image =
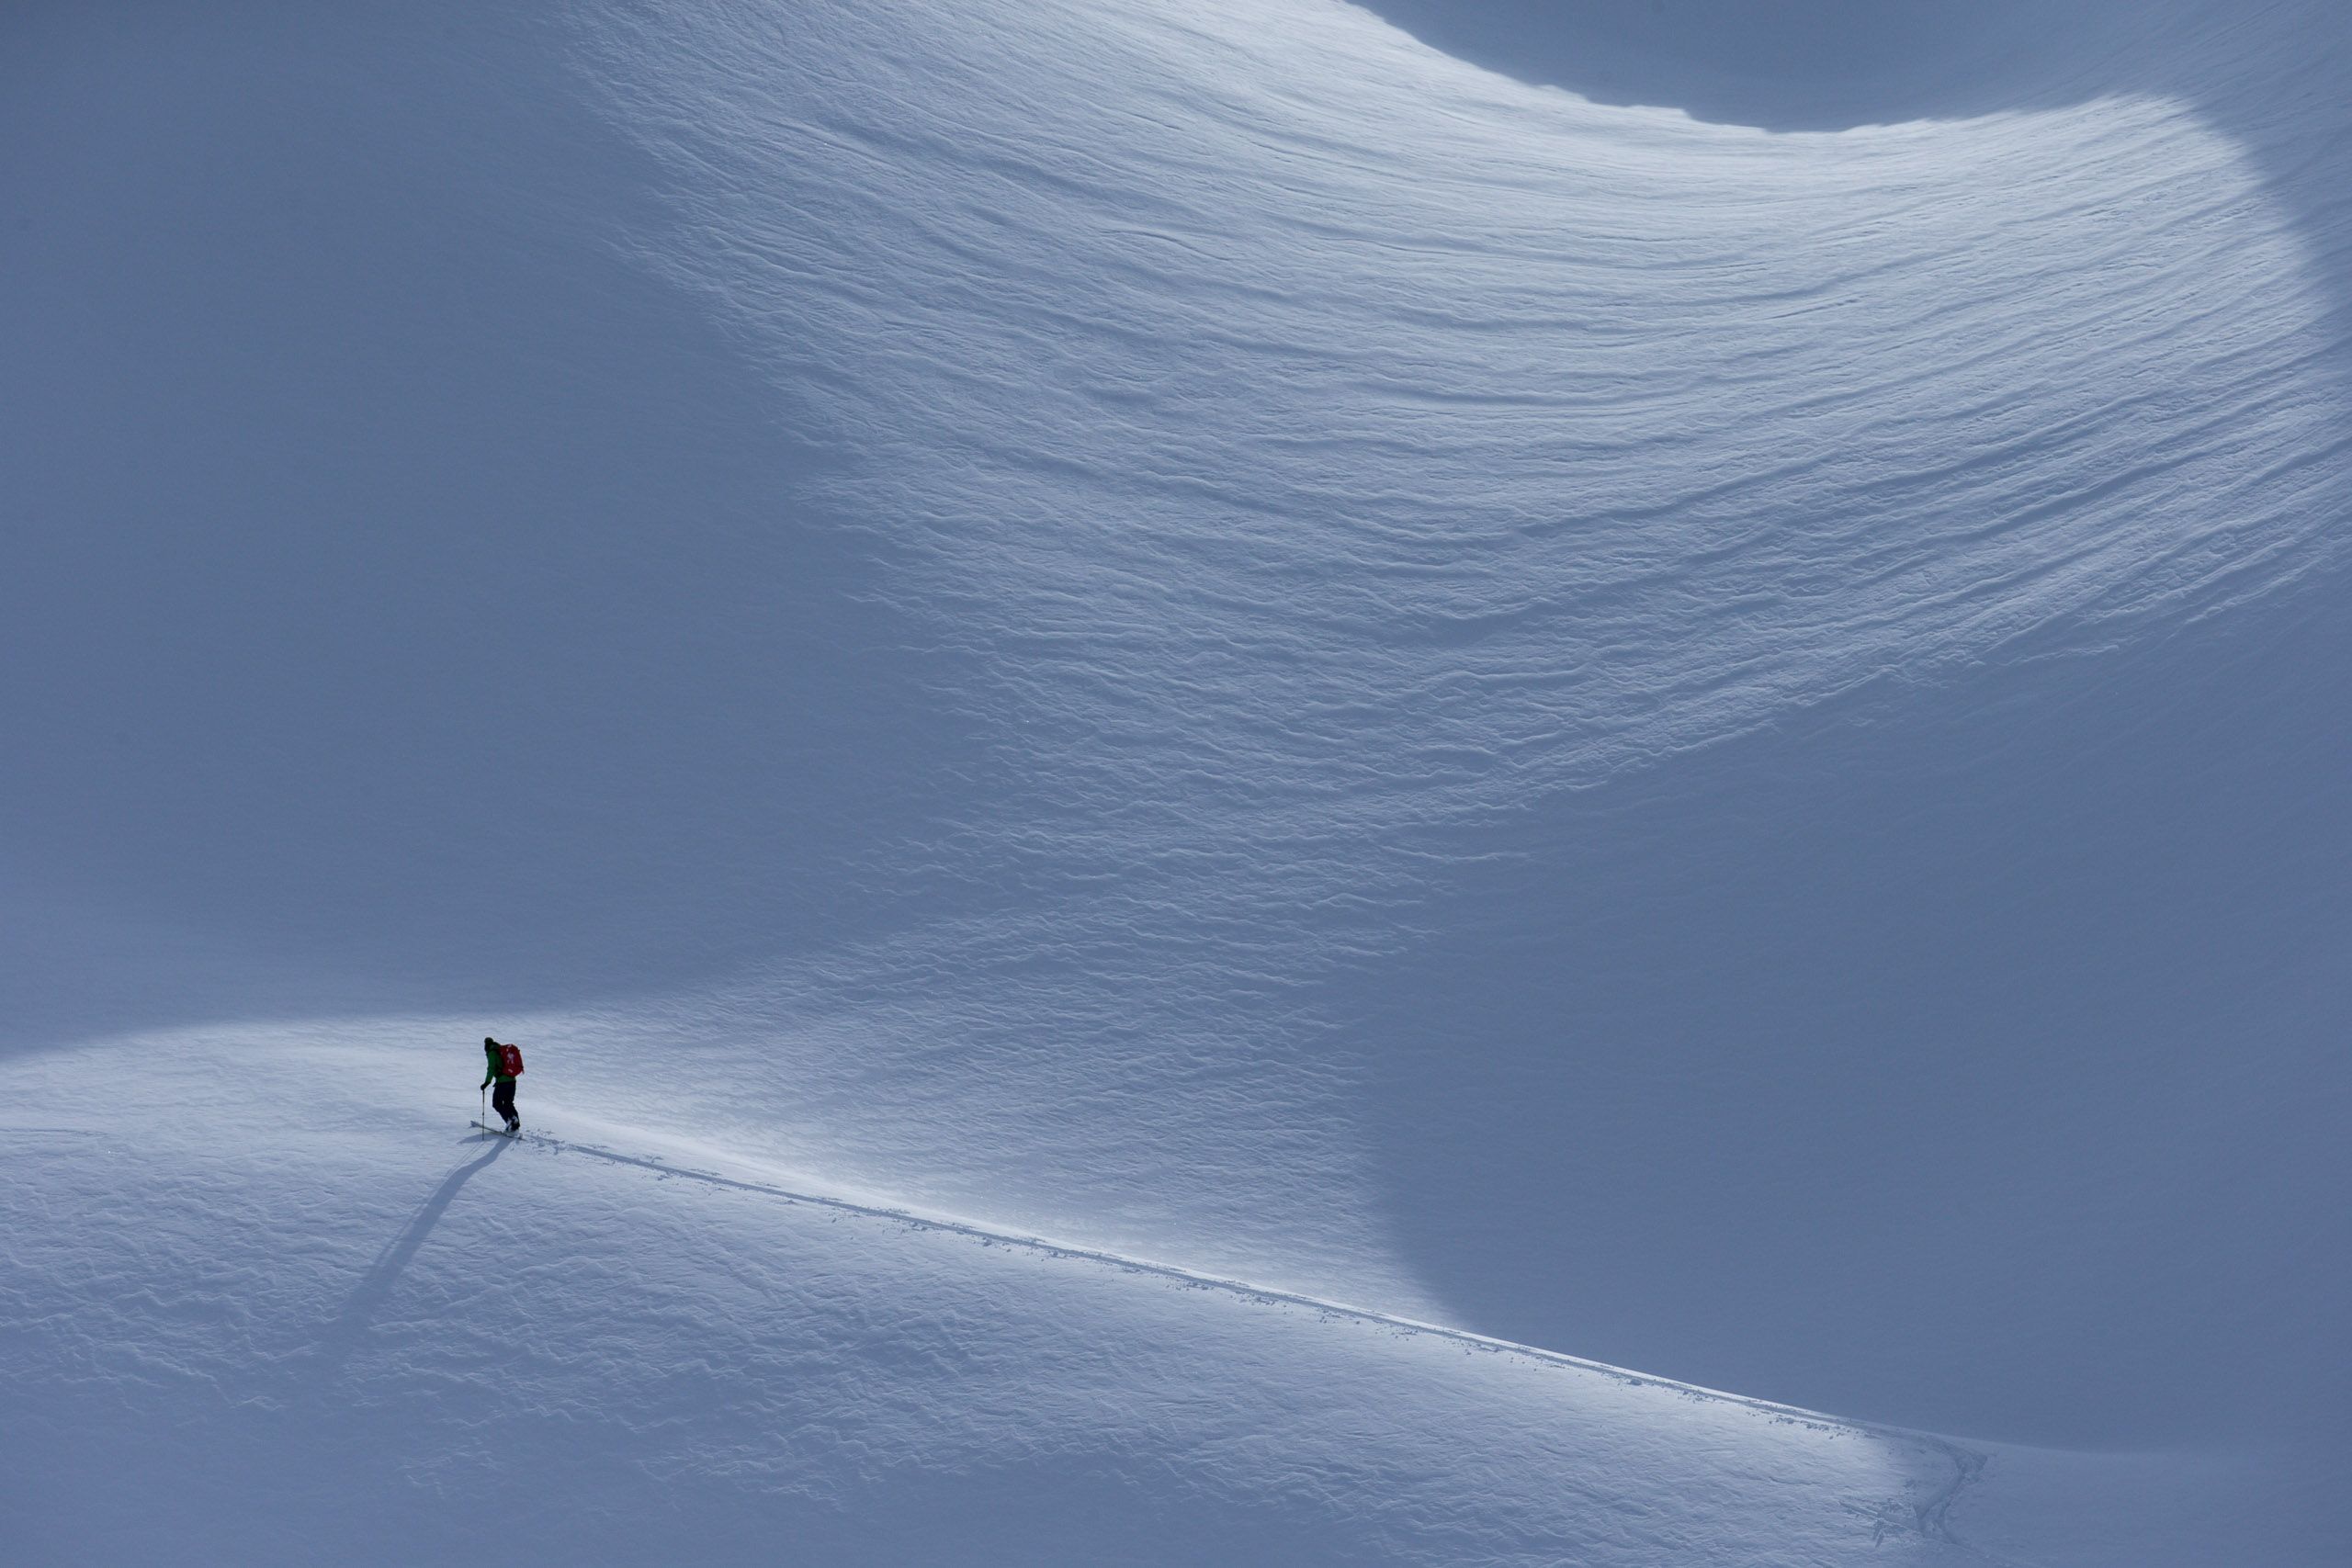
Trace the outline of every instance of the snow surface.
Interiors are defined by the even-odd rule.
[[[2348,27],[2324,5],[1931,8],[1464,6],[1215,0],[409,5],[372,17],[264,1],[187,11],[35,5],[0,21],[12,526],[0,597],[3,840],[0,1543],[36,1562],[422,1561],[491,1537],[530,1561],[2305,1563],[2341,1551],[2347,1093],[2336,1037],[2346,934],[2344,563]],[[524,1041],[526,1143],[467,1130],[481,1032]]]
[[[1645,1562],[1660,1550],[1734,1562],[1805,1562],[1884,1533],[1897,1561],[1935,1561],[1912,1524],[1958,1477],[1943,1450],[1434,1337],[963,1232],[912,1227],[785,1199],[772,1179],[670,1177],[711,1156],[639,1138],[625,1160],[449,1130],[431,1069],[396,1032],[324,1048],[290,1035],[175,1036],[143,1042],[141,1085],[182,1109],[181,1129],[155,1100],[127,1106],[151,1129],[135,1159],[75,1111],[71,1057],[13,1075],[11,1099],[43,1123],[15,1139],[42,1223],[18,1228],[9,1296],[13,1506],[37,1562],[293,1561],[425,1561],[487,1542],[534,1562],[1368,1561],[1409,1542],[1449,1562]],[[265,1145],[222,1140],[260,1116],[278,1127]],[[69,1477],[118,1477],[106,1506]]]

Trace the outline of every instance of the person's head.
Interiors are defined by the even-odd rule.
[[[484,1042],[485,1046],[494,1048],[498,1043],[493,1037],[486,1036]]]

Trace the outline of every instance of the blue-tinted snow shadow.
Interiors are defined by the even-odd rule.
[[[373,1319],[390,1297],[405,1269],[467,1183],[513,1146],[513,1140],[502,1134],[481,1134],[466,1141],[489,1145],[453,1170],[427,1199],[406,1226],[383,1250],[351,1293],[321,1341],[324,1358],[317,1382],[323,1389],[359,1347]]]
[[[888,1565],[950,1556],[958,1562],[1026,1568],[1258,1562],[1310,1565],[1359,1563],[1378,1559],[1390,1538],[1363,1518],[1288,1501],[1234,1497],[1207,1464],[1193,1475],[1183,1462],[1111,1443],[1097,1451],[1076,1448],[1045,1460],[1007,1461],[963,1472],[890,1472],[873,1479],[866,1493],[836,1508],[805,1510],[791,1522],[791,1536],[809,1560],[831,1563]]]
[[[1361,6],[1437,50],[1510,77],[1563,88],[1602,104],[1679,108],[1700,120],[1791,133],[2065,107],[2109,96],[2155,96],[2183,103],[2248,157],[2276,200],[2300,222],[2335,310],[2337,355],[2352,328],[2352,232],[2342,193],[2352,186],[2352,152],[2343,133],[2342,84],[2352,66],[2352,17],[2331,0],[2285,0],[2256,9],[2211,0],[1998,0],[1960,6],[1943,0],[1356,0]]]
[[[1679,108],[1700,120],[1788,133],[1836,131],[1860,126],[2060,108],[2109,96],[2155,96],[2181,102],[2247,155],[2283,208],[2301,221],[2338,314],[2336,342],[2344,342],[2352,298],[2352,257],[2343,193],[2352,182],[2352,155],[2343,134],[2342,84],[2352,66],[2352,17],[2331,0],[2285,0],[2256,9],[2207,0],[1357,0],[1366,8],[1437,50],[1516,79],[1563,88],[1602,104]]]
[[[50,1488],[35,1495],[0,1476],[12,1537],[42,1562],[171,1562],[262,1565],[447,1562],[489,1552],[505,1561],[544,1564],[685,1562],[714,1568],[805,1562],[837,1568],[949,1562],[972,1568],[1148,1568],[1238,1563],[1347,1568],[1393,1555],[1399,1527],[1376,1511],[1335,1508],[1325,1499],[1363,1477],[1334,1475],[1322,1494],[1300,1485],[1238,1495],[1213,1462],[1193,1472],[1147,1439],[1107,1439],[977,1464],[959,1455],[933,1465],[865,1465],[847,1496],[809,1496],[790,1470],[764,1478],[759,1468],[679,1467],[647,1483],[646,1442],[624,1392],[610,1427],[501,1398],[500,1369],[489,1364],[475,1385],[435,1386],[428,1399],[354,1402],[311,1415],[289,1448],[285,1407],[263,1397],[225,1404],[217,1390],[172,1388],[130,1419],[104,1410],[57,1436],[53,1447],[86,1472],[119,1470],[107,1506]]]
[[[1374,1091],[1389,1207],[1412,1258],[1471,1326],[1744,1392],[1946,1430],[2062,1442],[2143,1445],[2219,1432],[2352,1450],[2328,1320],[2352,1283],[2352,1247],[2335,1215],[2352,1182],[2339,1124],[2351,1089],[2337,1050],[2352,840],[2341,812],[2352,657],[2341,578],[2100,659],[2006,662],[1944,685],[1870,692],[1513,820],[1426,917],[1438,937],[1387,972],[1350,976],[1339,1005],[1385,1060]],[[2333,313],[2310,347],[2352,378],[2352,137],[2321,134],[2350,51],[2343,15],[2300,4],[2242,18],[2211,7],[1744,6],[1703,0],[1589,6],[1374,0],[1372,9],[1480,62],[1610,101],[1679,105],[1703,118],[1796,131],[2154,92],[2180,99],[2236,142],[2299,226]],[[2352,485],[2337,479],[2322,505],[2352,513]]]
[[[2352,637],[2320,592],[2288,625],[2176,638],[2118,667],[2096,661],[2003,665],[1955,688],[1887,695],[1699,751],[1619,784],[1556,799],[1496,834],[1522,852],[1473,863],[1429,919],[1440,935],[1385,973],[1353,976],[1340,1005],[1386,1055],[1376,1093],[1389,1213],[1421,1271],[1471,1327],[1747,1393],[1940,1430],[2042,1442],[2143,1443],[2320,1423],[2346,1393],[2323,1348],[2352,1277],[2352,1249],[2335,1215],[2352,1179],[2341,1120],[2352,1085],[2339,1049],[2343,953],[2352,925],[2352,830],[2341,810],[2352,745],[2333,717],[2352,706]]]
[[[560,19],[529,6],[440,4],[438,23],[273,2],[224,7],[22,8],[0,25],[0,178],[9,216],[0,227],[0,352],[22,397],[0,429],[10,517],[0,588],[0,725],[9,753],[0,782],[10,1024],[20,1039],[209,1016],[538,1002],[666,987],[895,919],[863,861],[978,776],[903,621],[871,598],[876,563],[811,490],[835,477],[823,411],[787,405],[687,299],[623,257],[634,226],[658,222],[635,150],[596,119],[565,68]]]
[[[1563,87],[1599,103],[1680,108],[1698,119],[1783,131],[1815,131],[1916,118],[1948,118],[2079,101],[2111,87],[2099,61],[2132,34],[2130,8],[2109,0],[1982,0],[1962,6],[1942,0],[1357,0],[1363,6],[1444,53],[1519,79]]]

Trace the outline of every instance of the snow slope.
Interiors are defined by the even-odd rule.
[[[798,1541],[818,1561],[1846,1562],[2310,1562],[2337,1538],[2346,1078],[2325,1046],[2343,948],[2344,456],[2344,24],[2322,6],[2070,7],[2025,46],[1997,6],[1939,70],[1833,5],[1782,12],[1822,47],[1763,73],[1722,37],[1603,5],[1521,34],[1516,81],[1322,0],[1026,0],[1005,6],[421,5],[369,18],[262,3],[194,15],[37,6],[3,23],[11,290],[0,318],[24,412],[0,438],[19,486],[0,628],[10,667],[0,926],[9,933],[8,1513],[48,1561],[414,1559],[505,1513],[526,1555],[729,1562]],[[472,1041],[486,1028],[526,1042],[526,1114],[628,1156],[462,1144]],[[1958,1444],[1708,1396],[1663,1379],[1945,1432]],[[1642,1368],[1647,1382],[1404,1325],[1431,1323]],[[129,1453],[140,1483],[91,1518],[69,1479]],[[784,1194],[970,1218],[912,1230]]]
[[[41,1225],[17,1227],[8,1292],[14,1535],[33,1562],[416,1562],[486,1546],[531,1562],[1361,1562],[1401,1554],[1451,1562],[1817,1562],[1884,1533],[1890,1561],[1943,1561],[1913,1523],[1957,1478],[1943,1450],[1514,1355],[964,1232],[915,1227],[785,1199],[773,1176],[668,1177],[712,1165],[708,1151],[638,1138],[626,1159],[455,1133],[405,1033],[347,1032],[332,1048],[287,1033],[148,1040],[139,1083],[180,1110],[141,1098],[138,1158],[76,1105],[67,1056],[12,1072],[11,1100],[42,1125],[14,1134],[15,1169],[38,1184]],[[117,1477],[103,1506],[72,1477]],[[227,1138],[235,1126],[273,1129],[266,1146]]]

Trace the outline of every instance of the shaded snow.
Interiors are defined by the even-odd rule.
[[[165,17],[35,6],[0,25],[10,290],[0,314],[22,412],[0,436],[20,511],[0,592],[9,837],[0,846],[9,1190],[6,1507],[41,1561],[407,1559],[475,1539],[466,1510],[518,1514],[517,1551],[554,1561],[769,1557],[788,1538],[820,1561],[1968,1561],[1962,1541],[2046,1562],[2301,1561],[2342,1512],[2308,1483],[2345,1450],[2337,1358],[2345,1077],[2329,1054],[2352,841],[2340,826],[2344,468],[2343,25],[2324,7],[2075,6],[2028,48],[1999,7],[1951,65],[1807,85],[1634,18],[1527,39],[1524,75],[1566,82],[1605,45],[1639,83],[1577,96],[1493,74],[1323,0],[1026,0],[1001,6],[671,0],[630,6],[419,6],[368,18],[276,5]],[[533,1145],[478,1151],[460,1131],[482,1030],[526,1040],[526,1106],[636,1156],[1066,1245],[989,1246]],[[1107,1267],[1084,1252],[1518,1340],[1845,1416],[1968,1434],[1954,1449]],[[69,1482],[100,1460],[141,1480],[96,1518]]]
[[[143,1040],[138,1089],[116,1107],[147,1131],[133,1160],[75,1097],[73,1058],[50,1055],[8,1070],[9,1101],[42,1125],[12,1133],[12,1165],[39,1187],[41,1224],[16,1226],[7,1286],[13,1534],[40,1562],[412,1560],[489,1545],[532,1562],[909,1562],[1363,1561],[1401,1551],[1436,1561],[1797,1562],[1883,1539],[1889,1561],[1944,1561],[1913,1522],[1958,1479],[1942,1449],[1069,1256],[785,1201],[772,1175],[695,1179],[707,1155],[639,1144],[636,1165],[555,1145],[455,1134],[430,1108],[438,1074],[400,1035],[352,1029],[336,1047],[282,1032]],[[98,1509],[74,1478],[96,1471],[123,1478]]]

